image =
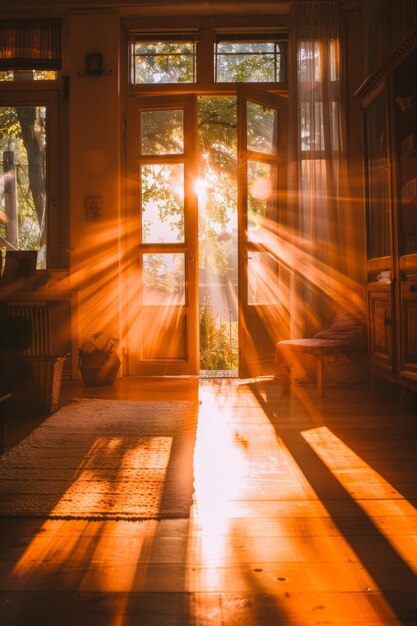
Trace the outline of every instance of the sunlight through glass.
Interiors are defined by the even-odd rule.
[[[208,194],[207,192],[208,184],[206,180],[202,178],[196,178],[194,185],[194,189],[198,197],[199,208],[200,210],[205,208],[207,203],[207,198]]]

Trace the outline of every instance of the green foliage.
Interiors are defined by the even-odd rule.
[[[209,267],[219,276],[225,276],[230,269],[229,264],[231,245],[229,241],[219,241],[219,235],[225,231],[230,231],[236,228],[237,204],[237,114],[235,97],[199,97],[198,102],[198,136],[199,158],[199,178],[206,181],[206,194],[204,206],[199,207],[199,262],[200,268]]]
[[[175,255],[173,258],[173,264],[170,268],[168,262],[170,254],[158,254],[152,253],[143,256],[144,267],[143,268],[143,282],[144,286],[160,292],[174,294],[180,292],[183,286],[184,280],[184,268],[181,255]]]
[[[153,242],[149,237],[152,222],[157,218],[161,225],[165,223],[173,233],[172,237],[167,237],[170,242],[174,240],[183,241],[184,237],[184,211],[182,166],[174,164],[152,164],[142,166],[142,236],[144,242]],[[160,234],[164,234],[162,228]]]
[[[31,250],[40,248],[44,223],[44,216],[45,160],[45,130],[44,107],[10,107],[0,107],[0,153],[7,151],[13,151],[15,155],[17,187],[18,226],[19,248]],[[33,158],[34,154],[31,146],[36,144],[38,159]],[[25,137],[32,137],[32,143],[25,142]],[[22,124],[26,124],[26,128],[22,128]],[[35,204],[34,195],[38,199]]]
[[[280,73],[281,56],[280,47],[272,42],[250,42],[252,41],[230,42],[224,41],[218,43],[216,60],[217,70],[217,80],[220,82],[269,82],[277,80]]]
[[[216,322],[210,302],[207,298],[200,307],[200,368],[204,370],[219,370],[236,369],[238,365],[236,352],[231,344],[230,337],[227,332],[227,323],[216,327]]]
[[[138,42],[134,47],[134,66],[135,74],[134,81],[136,84],[145,83],[188,83],[193,81],[194,55],[194,43],[190,42]]]

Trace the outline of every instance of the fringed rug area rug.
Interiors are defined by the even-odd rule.
[[[63,519],[132,520],[174,518],[184,518],[189,516],[193,493],[193,457],[198,407],[197,403],[185,401],[123,401],[80,399],[71,402],[50,417],[24,440],[0,458],[0,516],[45,517]]]

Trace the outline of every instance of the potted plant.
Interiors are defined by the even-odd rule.
[[[116,338],[110,337],[100,346],[96,343],[98,338],[102,336],[102,332],[92,334],[93,341],[88,341],[84,343],[78,351],[79,355],[79,360],[78,364],[84,384],[87,386],[98,386],[109,385],[113,383],[118,372],[121,362],[114,348],[118,341]]]

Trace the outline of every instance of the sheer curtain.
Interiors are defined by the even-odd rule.
[[[296,138],[293,147],[293,161],[296,170],[293,188],[295,195],[293,223],[298,229],[300,246],[311,259],[311,275],[304,277],[304,304],[309,305],[310,315],[316,318],[313,322],[320,323],[320,307],[326,307],[324,295],[334,300],[337,296],[330,292],[333,283],[333,292],[337,290],[337,285],[329,279],[343,268],[343,254],[341,254],[339,224],[342,205],[346,197],[345,154],[343,121],[344,117],[341,81],[341,47],[338,2],[323,0],[319,1],[295,1],[291,6],[291,30],[293,55],[295,59],[292,70],[292,84],[296,86],[293,95],[293,131]],[[328,294],[322,277],[327,272],[329,276]]]
[[[296,2],[292,7],[292,32],[295,40],[297,61],[296,74],[296,103],[297,111],[296,116],[299,141],[298,146],[298,189],[299,227],[312,254],[324,260],[329,260],[330,248],[337,246],[339,238],[338,227],[338,215],[339,201],[342,196],[341,183],[342,178],[343,138],[341,119],[340,45],[338,7],[336,2]]]

